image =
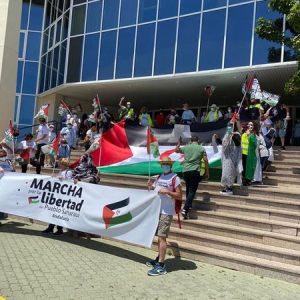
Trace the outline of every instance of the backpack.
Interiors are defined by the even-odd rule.
[[[181,211],[182,204],[182,200],[176,199],[175,200],[175,212],[178,218],[178,225],[181,230],[181,226],[180,215],[179,215]],[[172,192],[176,192],[175,183],[176,183],[176,179],[177,175],[175,174],[172,178],[171,187],[172,185]],[[161,176],[160,174],[157,179],[157,182]]]

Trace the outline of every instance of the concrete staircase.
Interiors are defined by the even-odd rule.
[[[265,173],[266,177],[263,185],[242,188],[236,187],[232,196],[224,196],[220,194],[220,184],[212,182],[202,182],[197,192],[191,219],[182,221],[182,229],[178,228],[176,217],[174,218],[168,241],[170,252],[176,256],[180,256],[242,271],[250,272],[262,276],[268,276],[300,284],[300,175],[296,174],[300,165],[300,148],[294,147],[282,152],[276,150],[275,161],[270,171]],[[101,174],[101,184],[134,188],[146,188],[147,177],[130,175],[110,174]],[[82,151],[73,151],[72,159],[78,158]]]

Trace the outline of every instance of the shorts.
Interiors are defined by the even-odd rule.
[[[277,130],[277,136],[281,138],[286,136],[286,129],[285,128],[281,128]]]
[[[168,215],[160,214],[159,221],[157,229],[156,234],[158,237],[165,237],[167,238],[169,233],[173,217],[172,215]]]

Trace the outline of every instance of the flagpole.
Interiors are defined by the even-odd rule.
[[[206,114],[207,113],[208,115],[208,110],[210,101],[210,97],[208,97],[207,106]]]
[[[98,166],[99,166],[98,169],[98,173],[100,174],[101,161],[102,151],[102,138],[103,130],[101,129],[99,141],[100,147],[99,151]]]

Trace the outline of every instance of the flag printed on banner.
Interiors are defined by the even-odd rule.
[[[204,89],[204,92],[205,94],[208,98],[211,97],[216,88],[215,86],[209,85],[208,87],[207,85]]]
[[[262,97],[261,101],[265,102],[266,103],[272,107],[276,106],[278,104],[280,97],[279,95],[268,93],[270,92],[263,91],[262,93]]]
[[[152,154],[154,158],[158,157],[160,155],[159,151],[159,147],[157,138],[154,135],[150,127],[148,127],[147,134],[147,153],[148,155]]]
[[[106,205],[103,209],[103,219],[105,223],[106,228],[107,228],[127,222],[128,222],[132,220],[132,214],[125,208],[127,208],[129,204],[130,199],[129,197],[125,199],[108,205]]]
[[[34,118],[38,118],[42,117],[46,119],[48,118],[49,110],[49,104],[45,104],[47,105],[43,105],[38,112],[34,117]]]

